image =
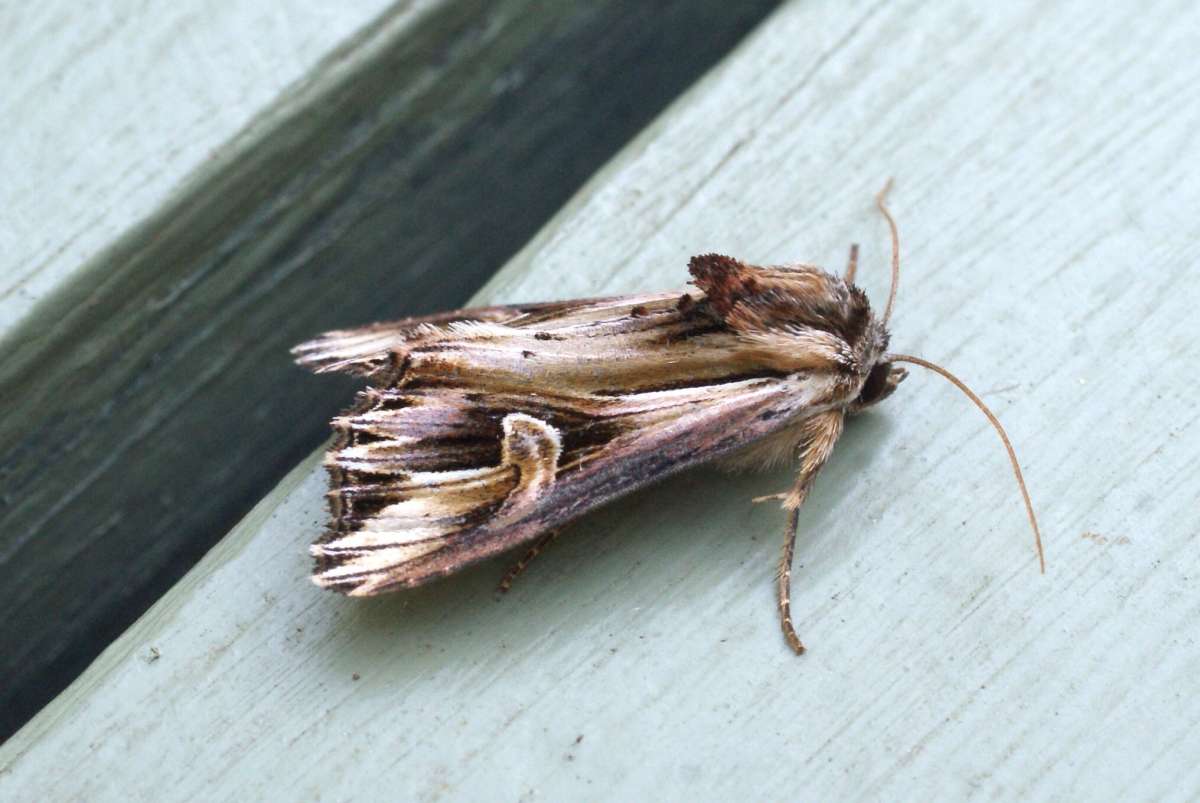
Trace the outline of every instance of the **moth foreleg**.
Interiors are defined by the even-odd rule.
[[[783,549],[777,574],[777,583],[778,605],[782,630],[786,641],[797,655],[803,655],[805,648],[794,628],[790,610],[790,589],[791,573],[798,522],[799,506],[788,511],[788,521]],[[802,497],[808,493],[805,487],[801,492]]]
[[[558,538],[561,532],[561,527],[550,531],[544,535],[530,548],[526,554],[505,573],[497,587],[497,592],[503,594],[509,591],[514,581],[525,569],[532,560],[546,547]]]
[[[806,498],[815,476],[828,458],[842,430],[844,415],[839,411],[830,411],[807,419],[804,423],[804,440],[800,457],[801,464],[794,488],[783,497],[783,506],[788,512],[788,520],[777,578],[778,604],[782,631],[787,642],[798,656],[806,651],[792,623],[790,608],[790,595],[791,575],[798,524],[799,510]]]

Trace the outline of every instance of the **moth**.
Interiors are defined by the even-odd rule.
[[[337,436],[324,461],[330,477],[328,528],[311,547],[316,584],[356,597],[420,585],[521,545],[533,546],[501,581],[501,591],[567,523],[606,502],[696,464],[717,460],[737,467],[797,464],[792,489],[755,500],[776,499],[788,514],[777,580],[779,619],[787,642],[798,655],[805,649],[791,622],[789,587],[799,510],[848,419],[892,396],[912,363],[936,371],[964,391],[996,427],[1012,461],[1044,569],[1040,533],[1013,448],[996,418],[968,387],[939,365],[889,350],[889,323],[899,271],[899,236],[884,201],[887,186],[875,199],[892,233],[892,286],[883,315],[875,315],[864,292],[854,284],[858,248],[852,245],[847,271],[840,277],[806,264],[761,268],[717,253],[695,256],[688,265],[694,290],[466,309],[325,334],[292,350],[299,364],[316,372],[340,371],[364,377],[369,384],[351,408],[331,421]]]

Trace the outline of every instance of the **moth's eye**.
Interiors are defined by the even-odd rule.
[[[863,385],[860,394],[858,402],[863,405],[874,404],[891,393],[895,386],[887,382],[892,370],[892,363],[879,363],[874,366]]]

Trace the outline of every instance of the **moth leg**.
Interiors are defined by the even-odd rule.
[[[789,510],[783,550],[777,574],[777,582],[778,606],[781,619],[781,627],[786,641],[797,655],[802,655],[806,649],[795,630],[791,617],[790,604],[790,591],[791,573],[798,522],[799,507]],[[807,496],[806,487],[802,495]]]
[[[777,578],[778,607],[781,619],[781,627],[786,641],[797,655],[803,655],[805,648],[796,632],[791,618],[790,601],[791,574],[798,526],[799,510],[806,498],[816,475],[827,459],[842,430],[845,415],[840,411],[830,411],[808,419],[804,428],[804,439],[801,449],[801,466],[793,489],[783,498],[783,506],[788,512],[788,520]]]
[[[850,247],[848,263],[844,276],[845,283],[853,283],[857,271],[859,247],[857,243],[853,243]]]
[[[497,587],[497,592],[502,594],[509,591],[514,581],[525,569],[532,560],[545,548],[558,538],[561,532],[561,528],[552,530],[541,537],[529,550],[526,554],[505,573]]]

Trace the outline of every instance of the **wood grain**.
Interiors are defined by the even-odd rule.
[[[1197,599],[1198,421],[1190,365],[1195,363],[1200,164],[1200,14],[1192,3],[1089,4],[793,3],[781,11],[612,162],[486,287],[479,300],[505,302],[669,288],[680,282],[688,255],[717,249],[758,262],[805,260],[840,267],[850,241],[863,243],[859,276],[877,300],[886,292],[886,230],[869,199],[890,174],[905,253],[892,345],[950,365],[995,408],[1014,438],[1045,529],[1049,573],[1039,576],[1019,499],[997,440],[977,411],[942,381],[914,374],[880,410],[852,422],[803,510],[792,611],[810,652],[798,660],[778,638],[771,583],[783,515],[748,498],[785,487],[790,477],[693,472],[587,518],[538,559],[501,603],[491,596],[502,562],[414,593],[350,602],[308,587],[305,545],[321,528],[323,479],[310,458],[73,686],[0,751],[2,796],[103,799],[372,798],[609,799],[1192,799],[1200,794]]]

